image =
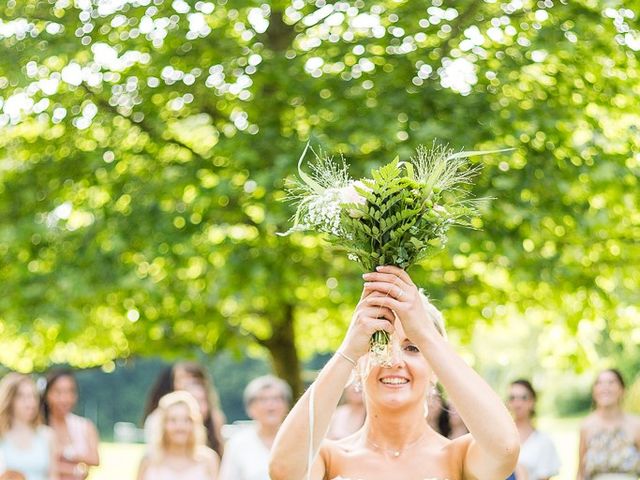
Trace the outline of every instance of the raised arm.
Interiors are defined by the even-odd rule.
[[[397,314],[409,339],[419,348],[441,382],[470,432],[472,437],[466,450],[463,468],[466,478],[495,480],[505,478],[513,472],[517,461],[519,450],[519,436],[513,420],[500,398],[479,375],[462,360],[438,331],[432,321],[425,321],[428,316],[425,306],[416,287],[407,273],[396,267],[380,267],[377,272],[365,275],[365,289],[373,293],[367,297],[368,304],[390,308]]]
[[[314,458],[325,435],[344,388],[358,359],[368,351],[370,339],[373,333],[378,330],[393,331],[393,313],[388,309],[368,306],[364,295],[357,307],[350,326],[343,342],[337,353],[332,357],[322,370],[313,384],[295,405],[285,420],[277,435],[272,449],[270,465],[270,475],[272,480],[302,480],[307,472],[309,445],[310,414],[309,403],[311,393],[314,400],[314,429],[313,447]],[[324,477],[325,470],[322,461],[316,461],[313,466],[312,478],[316,480]]]

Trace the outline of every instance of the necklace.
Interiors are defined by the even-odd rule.
[[[385,448],[375,443],[369,439],[366,440],[370,445],[379,450],[389,453],[392,457],[396,458],[400,456],[404,452],[408,450],[412,447],[419,443],[423,438],[426,435],[427,431],[424,431],[418,438],[412,442],[406,445],[401,449],[398,450]]]

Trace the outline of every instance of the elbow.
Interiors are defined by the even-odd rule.
[[[505,449],[506,455],[510,457],[515,463],[518,460],[520,451],[520,442],[517,438],[515,442],[513,442],[505,444]]]
[[[290,476],[290,469],[287,462],[284,459],[271,457],[269,464],[269,476],[270,480],[289,480],[293,477]]]
[[[501,445],[504,456],[509,462],[513,463],[514,468],[518,461],[520,450],[520,439],[516,429],[514,434],[506,436],[502,445]]]
[[[520,435],[518,430],[514,422],[510,417],[510,422],[509,428],[505,429],[504,441],[506,450],[517,457],[519,455],[521,442]]]

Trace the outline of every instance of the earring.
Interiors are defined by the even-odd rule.
[[[349,380],[349,385],[352,385],[356,393],[361,393],[363,389],[362,380],[361,374],[358,368],[353,368],[351,375],[350,382]]]
[[[362,393],[363,388],[362,381],[360,374],[356,371],[355,372],[354,379],[353,384],[354,382],[354,389],[356,393]]]

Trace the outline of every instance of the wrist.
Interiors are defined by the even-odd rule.
[[[353,368],[357,368],[357,363],[356,359],[347,353],[342,349],[338,349],[335,354],[338,358],[349,363]]]
[[[359,360],[366,352],[362,352],[355,348],[351,345],[343,343],[336,351],[336,355],[339,352],[345,355],[355,363],[357,364]]]

